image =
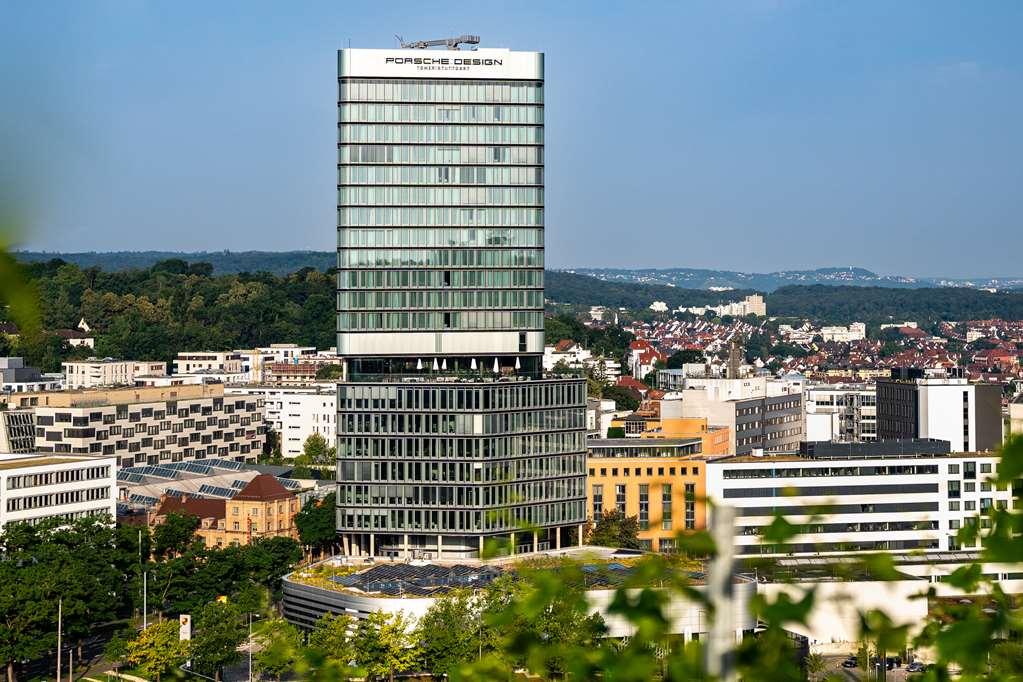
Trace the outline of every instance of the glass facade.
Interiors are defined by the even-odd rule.
[[[577,539],[577,528],[585,519],[585,383],[580,379],[542,378],[544,230],[544,125],[542,55],[499,51],[498,59],[513,62],[518,54],[538,65],[532,72],[492,70],[484,78],[432,77],[411,67],[399,77],[386,76],[385,57],[407,51],[345,50],[339,51],[337,165],[338,282],[337,287],[338,351],[345,369],[338,390],[338,528],[347,552],[355,554],[472,556],[487,537],[506,538],[510,547],[551,548]]]

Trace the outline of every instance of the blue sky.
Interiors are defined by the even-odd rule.
[[[789,2],[785,0],[735,0],[731,2],[302,2],[8,2],[0,20],[0,180],[7,188],[0,199],[20,211],[30,246],[52,250],[245,250],[332,249],[334,242],[336,48],[395,46],[394,33],[421,39],[476,32],[486,45],[547,52],[547,261],[551,267],[598,266],[710,267],[761,271],[843,265],[921,276],[1023,275],[1022,166],[1023,154],[1023,2]]]

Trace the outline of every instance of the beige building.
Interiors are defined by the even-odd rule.
[[[1023,393],[1009,403],[1009,434],[1023,434]]]
[[[269,474],[260,474],[254,478],[231,499],[210,499],[187,496],[164,496],[155,510],[149,514],[149,524],[152,528],[163,522],[170,513],[190,514],[199,518],[200,524],[196,532],[207,547],[218,547],[231,545],[246,545],[258,539],[276,537],[299,538],[293,519],[299,510],[298,497]]]
[[[241,374],[243,370],[242,354],[237,351],[217,351],[195,352],[179,352],[174,362],[174,374],[185,374],[199,372],[219,372],[229,374]]]
[[[69,389],[88,388],[106,386],[133,385],[137,376],[165,376],[167,371],[166,362],[121,360],[110,358],[90,358],[86,360],[69,361],[61,364],[65,380],[65,387]]]
[[[0,454],[29,454],[35,450],[35,426],[32,410],[16,410],[0,409]]]
[[[262,450],[265,434],[262,399],[255,397],[231,396],[225,398],[222,383],[163,387],[138,387],[20,394],[14,398],[18,408],[33,408],[36,428],[35,451],[48,453],[97,454],[117,457],[121,466],[174,462],[215,457],[239,461],[254,460]]]

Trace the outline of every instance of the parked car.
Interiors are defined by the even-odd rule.
[[[906,670],[909,673],[916,673],[925,671],[925,665],[920,661],[913,661],[907,665]]]
[[[843,661],[841,665],[845,668],[854,668],[858,666],[857,660],[855,656],[851,656]]]

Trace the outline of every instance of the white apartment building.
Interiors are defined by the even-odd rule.
[[[593,355],[591,351],[576,343],[563,342],[556,345],[548,345],[544,346],[543,366],[545,372],[551,372],[561,362],[570,369],[593,370],[595,374],[602,375],[609,382],[614,384],[621,375],[621,364],[616,360]]]
[[[725,316],[742,317],[751,314],[763,317],[767,315],[765,302],[761,294],[752,294],[739,301],[730,302],[717,306],[701,306],[684,308],[680,307],[679,312],[686,312],[701,316],[710,311],[721,317]]]
[[[244,386],[229,387],[224,390],[228,396],[238,395],[258,398],[263,402],[265,410],[265,423],[280,435],[282,456],[292,458],[302,454],[305,440],[314,433],[320,433],[332,447],[336,439],[336,387],[332,384],[324,384],[319,386],[306,387]]]
[[[65,388],[76,389],[106,386],[134,385],[136,376],[165,376],[167,372],[166,362],[120,360],[112,358],[88,358],[90,359],[62,362]]]
[[[587,437],[594,438],[606,439],[611,424],[616,414],[616,405],[615,400],[591,398],[587,398],[586,419]]]
[[[266,347],[259,347],[252,349],[235,351],[241,358],[242,363],[241,372],[245,375],[244,382],[249,383],[261,383],[267,380],[267,375],[271,364],[284,362],[288,363],[306,361],[317,356],[317,348],[310,346],[300,346],[296,344],[284,343],[286,344],[272,344]]]
[[[22,522],[32,524],[55,518],[68,522],[89,516],[106,516],[112,523],[116,516],[117,491],[116,464],[111,458],[67,456],[0,456],[0,532],[10,523]]]
[[[729,505],[737,509],[735,542],[737,555],[774,554],[820,554],[832,552],[896,550],[959,550],[954,537],[964,523],[989,507],[1011,505],[1011,489],[998,489],[987,480],[993,476],[999,459],[988,453],[917,455],[812,457],[799,455],[724,457],[707,463],[707,497],[716,505]],[[778,513],[803,530],[783,547],[762,544],[761,535]]]
[[[820,328],[820,334],[825,342],[831,342],[848,343],[865,339],[866,337],[866,327],[865,323],[859,322],[853,322],[848,327],[842,326],[825,326]]]
[[[35,416],[36,436],[35,451],[43,453],[115,456],[121,466],[186,461],[214,457],[239,461],[255,460],[262,450],[265,438],[262,403],[258,397],[226,396],[220,383],[163,387],[138,387],[24,394],[17,396],[18,407],[33,409]]]
[[[876,389],[873,385],[859,384],[807,385],[804,394],[804,404],[806,416],[806,441],[864,442],[877,441]]]
[[[179,352],[174,362],[174,374],[185,374],[197,372],[220,372],[228,374],[242,374],[242,355],[237,351],[186,351]]]

